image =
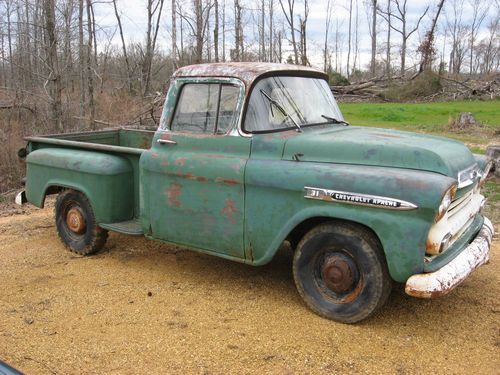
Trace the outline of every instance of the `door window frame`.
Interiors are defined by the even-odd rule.
[[[229,136],[240,135],[239,130],[241,125],[245,96],[245,86],[241,80],[234,78],[194,78],[184,77],[182,78],[176,78],[172,84],[167,94],[167,98],[175,97],[176,101],[174,106],[169,108],[165,106],[160,123],[160,130],[164,132],[171,132],[175,134],[183,134],[187,135],[192,134],[196,136],[212,136],[217,137],[229,135]],[[186,132],[178,130],[173,131],[171,127],[180,101],[182,90],[187,84],[214,84],[234,86],[238,88],[239,90],[235,111],[235,119],[232,124],[228,127],[227,131],[223,133],[211,133],[213,132],[207,133]],[[218,111],[220,106],[220,94],[217,105]],[[218,125],[217,123],[215,128],[216,130]],[[219,95],[221,91],[219,88]]]

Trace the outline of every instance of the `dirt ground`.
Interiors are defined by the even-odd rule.
[[[500,245],[497,235],[490,264],[481,268],[448,297],[432,301],[415,299],[405,295],[401,288],[395,288],[387,305],[375,316],[358,325],[344,325],[320,318],[306,308],[295,289],[291,272],[291,254],[284,250],[267,266],[256,268],[138,238],[112,234],[103,252],[93,257],[79,257],[65,250],[54,230],[52,208],[8,211],[10,216],[0,217],[0,358],[28,374],[133,373],[167,374],[172,373],[215,374],[275,373],[279,374],[308,373],[314,374],[377,373],[411,374],[418,373],[445,373],[498,374],[500,366],[500,285]]]

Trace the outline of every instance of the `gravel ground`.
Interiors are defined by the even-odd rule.
[[[268,266],[256,268],[137,238],[112,234],[103,252],[93,257],[79,257],[65,250],[55,232],[51,207],[43,210],[24,210],[0,219],[0,358],[28,374],[131,373],[175,373],[216,374],[275,373],[279,374],[306,373],[316,374],[375,373],[411,374],[418,373],[444,373],[499,374],[500,362],[499,288],[500,246],[496,239],[490,264],[481,268],[448,297],[431,301],[407,297],[400,287],[394,290],[387,305],[375,316],[357,325],[344,325],[320,318],[306,308],[295,289],[291,273],[292,254],[284,249]]]

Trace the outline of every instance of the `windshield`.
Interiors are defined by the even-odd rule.
[[[244,129],[249,132],[262,132],[293,128],[300,130],[301,127],[323,124],[343,122],[343,117],[340,110],[326,81],[322,79],[302,77],[276,76],[263,79],[257,83],[252,91],[246,115]]]

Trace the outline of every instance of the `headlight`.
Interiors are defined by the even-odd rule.
[[[491,159],[487,164],[483,172],[482,173],[479,183],[480,188],[485,182],[491,169],[493,165],[493,161]]]
[[[444,195],[440,205],[436,216],[435,219],[436,222],[442,219],[445,214],[450,206],[453,199],[455,195],[457,190],[457,187],[458,186],[454,185],[448,189]]]

